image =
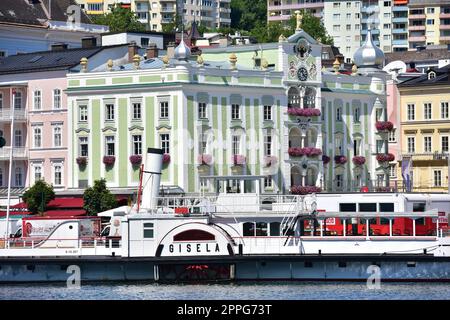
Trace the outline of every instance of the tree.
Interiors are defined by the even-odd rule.
[[[105,14],[101,15],[92,15],[91,18],[94,24],[106,25],[109,26],[109,32],[140,32],[145,31],[145,25],[138,21],[136,15],[128,8],[124,8],[118,4],[115,4],[112,8],[110,13]]]
[[[278,21],[267,23],[267,0],[231,0],[231,7],[232,11],[231,16],[231,27],[242,32],[240,33],[244,35],[246,30],[252,36],[256,38],[260,43],[271,42],[277,42],[280,35],[283,34],[287,37],[295,33],[296,27],[296,19],[294,14],[289,21],[283,23]],[[302,10],[302,29],[315,39],[324,44],[333,44],[333,38],[328,35],[324,26],[320,19],[309,12]]]
[[[311,13],[307,11],[301,10],[302,20],[301,28],[312,37],[318,41],[323,44],[333,45],[333,38],[328,35],[327,31],[322,22],[321,19],[315,16]],[[294,14],[290,19],[288,23],[288,29],[291,34],[295,33],[296,25],[296,17]]]
[[[112,209],[117,207],[117,202],[114,195],[110,193],[106,186],[106,179],[102,179],[94,181],[94,186],[86,189],[83,195],[83,199],[84,203],[83,207],[86,211],[88,216],[96,216],[100,212]]]
[[[37,180],[33,186],[26,191],[23,195],[23,199],[27,206],[29,211],[33,214],[40,214],[42,215],[45,211],[46,207],[49,202],[55,198],[55,194],[53,188],[53,186],[49,184],[42,180]]]

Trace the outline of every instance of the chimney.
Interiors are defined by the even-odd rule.
[[[138,54],[138,47],[135,41],[131,41],[128,46],[128,61],[129,63],[133,63],[133,60],[134,56]]]
[[[92,36],[90,37],[83,37],[81,40],[82,48],[93,48],[97,46],[97,38]]]
[[[174,56],[175,47],[175,43],[174,42],[170,42],[167,47],[167,55],[169,59],[172,59]]]
[[[154,148],[148,148],[147,153],[145,159],[143,178],[142,182],[144,186],[142,190],[142,195],[141,208],[148,211],[156,209],[157,202],[157,198],[159,194],[161,175],[162,164],[163,160],[163,150]]]
[[[146,59],[158,58],[158,52],[159,54],[158,50],[157,45],[154,43],[150,43],[148,49],[147,47],[146,55]]]
[[[56,43],[51,45],[51,51],[63,51],[68,49],[68,45],[65,43]]]

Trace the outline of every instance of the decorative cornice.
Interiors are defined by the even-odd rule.
[[[90,133],[90,129],[86,128],[79,128],[74,131],[77,133],[83,132]]]
[[[423,133],[434,133],[435,129],[420,129],[420,132]]]
[[[133,126],[129,127],[129,131],[138,130],[139,130],[143,131],[144,129],[144,127],[137,125],[131,125]]]
[[[164,128],[170,130],[173,128],[169,125],[167,124],[161,124],[155,128],[158,130],[162,129]]]
[[[110,126],[107,126],[103,128],[102,131],[102,132],[111,131],[116,132],[117,130],[118,129]]]

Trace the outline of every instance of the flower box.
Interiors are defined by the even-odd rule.
[[[317,156],[322,154],[322,150],[317,148],[309,147],[302,148],[298,147],[292,147],[288,149],[288,152],[290,156],[305,156],[310,157]]]
[[[142,160],[142,156],[140,155],[131,155],[129,158],[130,161],[132,165],[137,166],[137,165],[141,164]]]
[[[354,156],[352,160],[352,162],[356,165],[364,165],[366,161],[366,158],[362,156]]]
[[[326,155],[322,155],[322,161],[324,165],[328,164],[330,161],[330,157]]]
[[[264,163],[266,167],[268,167],[272,166],[276,164],[278,160],[277,157],[273,156],[265,156],[264,159]]]
[[[313,186],[292,186],[291,189],[291,193],[294,194],[307,195],[305,194],[318,193],[322,191],[323,190],[319,187]]]
[[[335,163],[338,164],[345,164],[347,162],[347,158],[345,156],[339,155],[337,156],[335,156],[334,159]]]
[[[393,154],[389,153],[385,154],[377,154],[376,157],[377,161],[382,162],[390,162],[395,160],[395,156]]]
[[[110,166],[114,165],[115,161],[115,156],[104,156],[103,158],[103,162],[106,166]]]
[[[87,163],[87,157],[78,157],[76,160],[77,164],[80,166],[85,166]]]
[[[389,121],[377,121],[375,125],[377,130],[380,131],[392,131],[394,126],[393,127],[393,123]]]
[[[235,165],[244,165],[246,162],[246,157],[242,155],[233,155],[232,158],[232,163]]]
[[[288,114],[294,116],[312,117],[321,115],[321,111],[319,109],[311,108],[288,108]]]
[[[165,153],[163,155],[163,164],[166,164],[170,163],[171,158],[170,155],[171,154]]]
[[[210,165],[212,162],[212,156],[208,154],[200,154],[199,156],[198,154],[198,159],[197,159],[199,164],[206,165]]]

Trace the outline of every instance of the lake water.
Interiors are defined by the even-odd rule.
[[[81,283],[80,289],[68,288],[63,284],[9,284],[0,286],[0,300],[77,300],[81,299],[92,300],[112,299],[117,300],[180,300],[184,299],[195,300],[294,300],[340,299],[351,300],[357,299],[368,300],[401,300],[406,299],[421,300],[450,299],[450,283],[381,283],[381,289],[368,289],[365,283],[327,282],[278,282],[272,281],[254,283],[250,282],[218,284],[181,284],[131,283]]]

